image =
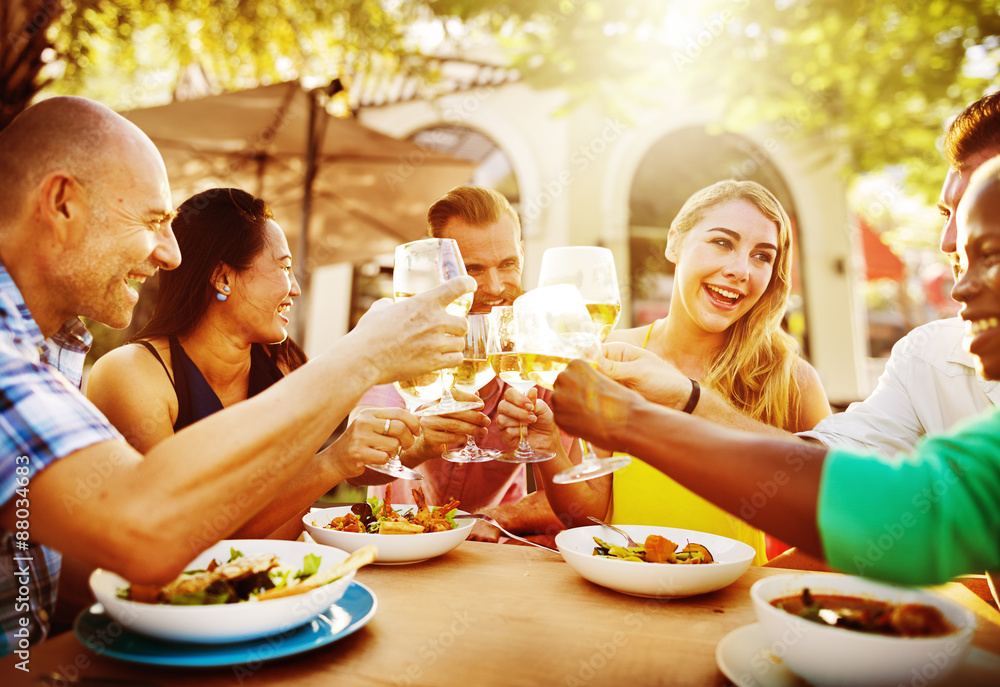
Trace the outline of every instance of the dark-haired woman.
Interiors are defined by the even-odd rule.
[[[286,238],[265,202],[239,189],[214,189],[195,195],[182,204],[172,225],[183,257],[179,268],[161,273],[155,310],[148,324],[136,335],[134,342],[106,354],[94,365],[88,384],[87,395],[138,451],[145,452],[168,436],[217,411],[255,395],[307,361],[304,353],[287,335],[288,313],[300,292]],[[399,445],[396,439],[380,431],[388,419],[411,423],[399,410],[379,409],[379,417],[369,417],[351,432],[371,432],[368,442],[386,451],[351,456],[321,452],[310,466],[287,484],[281,499],[252,518],[235,536],[296,536],[302,528],[297,515],[338,482],[363,472],[365,462],[380,463]],[[258,483],[247,484],[248,495],[273,475],[261,474]],[[234,508],[241,508],[241,494],[230,494]]]

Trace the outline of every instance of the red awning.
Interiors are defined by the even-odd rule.
[[[862,242],[863,253],[865,262],[865,275],[867,280],[888,279],[901,282],[904,278],[904,265],[898,256],[884,243],[879,235],[862,219],[858,217],[857,224]]]

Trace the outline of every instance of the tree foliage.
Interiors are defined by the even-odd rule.
[[[51,23],[58,15],[59,9],[56,5],[35,0],[14,0],[0,4],[0,78],[0,129],[4,126],[30,102],[32,98],[47,82],[40,75],[46,63],[45,53],[52,46],[48,36]]]
[[[117,107],[148,105],[151,98],[168,97],[182,67],[196,63],[206,70],[211,81],[229,89],[302,76],[335,76],[344,71],[362,71],[378,66],[417,68],[413,51],[402,32],[410,18],[386,8],[377,0],[178,0],[7,0],[4,12],[0,12],[0,29],[6,37],[0,53],[0,92],[7,109],[16,115],[45,84],[38,69],[28,70],[18,65],[51,63],[54,93],[92,93],[94,75],[112,73],[116,84],[109,103]],[[0,119],[0,128],[10,119]]]
[[[63,77],[70,88],[79,84],[90,65],[89,58],[98,43],[110,43],[118,47],[125,65],[137,64],[137,35],[151,36],[162,43],[164,53],[175,66],[201,62],[221,84],[284,78],[291,71],[315,72],[348,66],[354,69],[366,69],[375,58],[404,59],[410,52],[403,43],[400,22],[376,0],[293,0],[279,3],[263,0],[120,0],[112,3],[102,0],[63,0],[66,7],[54,45],[67,64]]]
[[[553,0],[549,2],[438,0],[432,4],[436,12],[469,20],[489,4],[497,31],[509,26],[506,43],[516,64],[533,84],[561,88],[627,109],[639,99],[673,98],[683,92],[689,101],[708,104],[725,113],[724,127],[738,131],[767,123],[783,134],[826,143],[829,155],[843,156],[848,172],[867,172],[898,164],[905,165],[916,188],[936,199],[943,167],[936,143],[947,119],[989,90],[997,74],[1000,19],[997,0],[701,0],[697,3],[643,1],[622,3],[591,0]]]
[[[800,126],[802,134],[815,138],[821,136],[846,152],[849,169],[856,172],[871,171],[899,163],[908,166],[911,180],[929,197],[936,199],[944,168],[936,143],[947,119],[984,94],[996,73],[996,51],[1000,27],[996,0],[882,0],[878,2],[812,0],[796,2],[764,3],[734,20],[727,47],[733,59],[717,86],[731,104],[730,123],[746,120],[782,121]],[[972,68],[987,69],[977,77]]]
[[[487,35],[533,87],[566,89],[574,103],[588,98],[626,114],[637,106],[685,94],[685,101],[708,105],[725,114],[724,126],[735,131],[766,123],[787,135],[827,143],[830,155],[843,155],[847,171],[862,172],[904,164],[917,187],[934,196],[943,167],[935,145],[944,121],[987,90],[995,79],[1000,32],[999,0],[655,0],[285,0],[8,0],[0,25],[6,37],[0,57],[0,90],[5,111],[17,111],[41,85],[38,68],[46,58],[63,66],[53,87],[60,92],[79,92],[102,61],[115,65],[115,80],[104,87],[147,99],[151,91],[167,92],[180,67],[196,62],[206,69],[215,83],[227,88],[306,75],[323,77],[369,70],[417,69],[419,40],[412,31],[413,24],[438,25],[445,40],[435,50],[456,53]]]

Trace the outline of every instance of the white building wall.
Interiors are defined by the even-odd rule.
[[[310,358],[316,357],[341,337],[347,333],[349,324],[353,283],[353,265],[341,263],[333,265],[320,266],[314,269],[310,281],[310,297],[306,303],[309,310],[305,341],[301,344],[303,349]],[[305,316],[304,312],[295,316]]]
[[[664,135],[680,128],[712,121],[712,114],[680,103],[671,111],[639,113],[631,123],[608,115],[596,107],[582,106],[560,114],[565,101],[562,93],[533,91],[523,84],[510,84],[448,95],[433,103],[417,101],[361,110],[360,119],[365,125],[401,138],[433,125],[450,124],[471,127],[489,136],[508,156],[519,184],[526,256],[523,285],[529,289],[536,284],[541,255],[546,247],[564,245],[602,245],[614,250],[621,285],[628,285],[629,195],[635,172],[650,146]],[[817,164],[813,153],[792,142],[791,133],[763,130],[746,136],[764,150],[783,176],[793,196],[797,213],[811,358],[833,402],[853,401],[867,394],[864,372],[866,330],[854,288],[855,280],[844,189],[832,164]]]
[[[867,370],[867,324],[864,316],[866,312],[852,255],[851,233],[845,190],[835,168],[829,164],[817,166],[814,152],[789,144],[772,151],[771,158],[782,174],[793,196],[799,223],[799,254],[806,299],[807,328],[812,362],[820,376],[831,402],[842,403],[866,397],[870,391]],[[765,149],[766,139],[759,143]]]

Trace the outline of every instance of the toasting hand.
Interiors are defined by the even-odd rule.
[[[358,350],[366,351],[374,369],[380,374],[375,383],[388,383],[451,367],[456,367],[462,362],[467,324],[466,318],[450,314],[444,309],[461,295],[475,290],[477,283],[470,277],[458,277],[432,289],[395,303],[379,301],[363,316],[356,327],[348,336],[359,337]]]
[[[610,450],[622,449],[628,445],[628,424],[631,411],[636,403],[642,403],[642,398],[635,392],[601,374],[585,361],[575,360],[557,377],[551,401],[556,423],[568,433],[585,439],[600,447]]]
[[[673,365],[651,352],[626,343],[616,342],[603,345],[602,356],[599,362],[599,370],[612,379],[642,394],[648,401],[679,410],[686,405],[692,387],[690,379],[681,372]]]

